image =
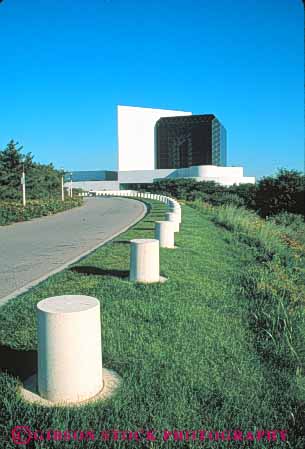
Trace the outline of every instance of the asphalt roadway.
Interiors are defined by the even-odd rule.
[[[85,199],[84,206],[79,207],[57,214],[7,226],[0,226],[0,305],[51,275],[67,266],[120,233],[139,220],[145,215],[146,209],[143,203],[131,199],[102,197]]]

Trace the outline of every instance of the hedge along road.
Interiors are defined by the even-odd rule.
[[[57,214],[7,226],[0,226],[0,305],[9,299],[27,290],[52,274],[56,273],[122,232],[140,220],[146,214],[146,206],[138,201],[129,199],[104,197],[102,198],[87,198],[82,206]]]

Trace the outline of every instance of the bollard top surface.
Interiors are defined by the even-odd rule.
[[[90,296],[80,295],[64,295],[60,296],[51,297],[47,298],[38,302],[37,307],[38,311],[41,311],[47,313],[72,313],[81,312],[100,306],[99,301],[95,298]]]
[[[168,221],[156,221],[155,223],[159,225],[170,226],[172,226],[172,223]]]
[[[143,245],[147,244],[151,244],[157,242],[159,245],[159,240],[155,239],[134,239],[130,240],[130,243],[133,244],[131,243],[139,245],[143,244]]]

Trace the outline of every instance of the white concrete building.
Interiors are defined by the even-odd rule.
[[[229,186],[234,184],[255,183],[255,177],[245,177],[243,174],[243,167],[234,167],[211,165],[198,165],[185,168],[162,168],[157,169],[156,158],[156,149],[155,126],[157,121],[161,118],[168,117],[189,116],[193,115],[192,112],[117,105],[117,112],[118,159],[118,166],[117,179],[99,181],[94,179],[88,179],[72,183],[75,188],[81,188],[85,190],[118,190],[121,184],[128,189],[128,184],[137,183],[151,183],[158,179],[169,179],[190,178],[199,181],[214,181],[220,184]]]
[[[117,110],[118,150],[118,171],[153,170],[155,169],[155,144],[154,131],[155,123],[162,117],[166,117],[186,115],[192,115],[192,112],[147,108],[118,105]]]

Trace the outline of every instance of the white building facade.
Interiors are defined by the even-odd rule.
[[[168,110],[126,106],[119,105],[117,109],[118,143],[118,172],[145,170],[155,170],[155,123],[162,117],[166,117],[186,115],[192,115],[191,112]]]
[[[118,163],[117,180],[107,181],[95,181],[89,179],[85,181],[73,182],[74,187],[86,190],[115,190],[119,189],[121,185],[128,189],[128,184],[152,183],[154,180],[187,178],[199,181],[214,181],[222,185],[228,186],[235,184],[255,183],[255,177],[245,177],[243,174],[243,167],[233,167],[210,165],[202,165],[192,166],[185,168],[156,169],[156,150],[155,127],[156,123],[160,118],[167,117],[188,116],[192,115],[192,112],[173,110],[158,109],[117,105],[117,112]]]
[[[125,106],[119,105],[117,109],[118,125],[118,182],[125,185],[131,183],[150,183],[157,179],[170,178],[168,179],[190,178],[200,181],[208,180],[217,182],[223,185],[228,185],[250,183],[255,183],[255,177],[245,177],[243,174],[243,167],[224,167],[209,165],[202,165],[185,168],[171,169],[156,169],[156,150],[155,125],[158,120],[163,117],[190,116],[192,112]]]

